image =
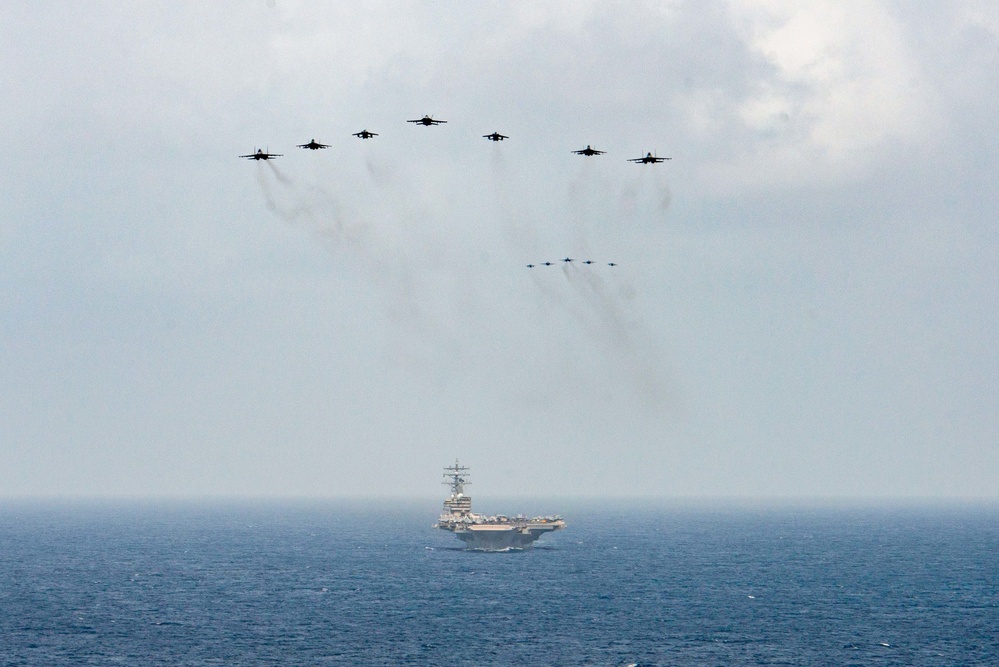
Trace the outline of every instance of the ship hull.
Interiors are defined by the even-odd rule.
[[[535,541],[540,538],[543,532],[512,530],[470,530],[466,531],[455,531],[455,535],[464,543],[466,549],[482,551],[502,551],[531,549]]]

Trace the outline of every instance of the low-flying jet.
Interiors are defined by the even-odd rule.
[[[607,265],[612,267],[617,266],[617,264],[613,262],[609,262]]]
[[[586,260],[582,262],[585,263],[583,264],[590,265],[594,263],[594,261],[592,260]]]
[[[546,266],[551,266],[553,263],[549,261],[547,261],[542,264]]]
[[[641,158],[629,159],[628,161],[636,163],[650,164],[654,164],[662,162],[666,160],[672,159],[668,157],[662,158],[654,156],[652,153],[647,153],[647,155]]]
[[[534,268],[535,266],[535,264],[527,264],[526,267],[529,268]]]
[[[238,157],[245,158],[255,160],[267,160],[282,156],[281,154],[272,154],[259,149],[257,149],[255,153],[247,155],[242,155]]]
[[[445,120],[434,120],[431,116],[427,115],[420,119],[410,120],[406,122],[420,124],[427,126],[443,124],[448,122]]]
[[[317,142],[312,138],[309,143],[296,146],[305,149],[309,149],[313,150],[329,148],[329,145],[322,144]]]
[[[362,139],[368,139],[375,136],[379,134],[370,132],[365,129],[360,132],[352,134],[353,136],[358,137]]]
[[[600,155],[606,152],[593,149],[588,144],[585,149],[577,150],[572,152],[578,155],[592,156],[596,155]]]
[[[493,134],[483,135],[483,137],[495,142],[501,141],[510,137],[502,135],[497,132],[491,133]]]
[[[568,256],[561,260],[562,262],[568,263],[573,261],[573,259]]]

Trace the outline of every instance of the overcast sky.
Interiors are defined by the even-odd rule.
[[[472,468],[472,495],[999,497],[999,159],[999,5],[982,0],[940,3],[749,0],[728,2],[295,2],[5,2],[0,8],[0,89],[3,93],[0,232],[0,495],[441,496],[440,470],[457,457]],[[258,147],[284,156],[266,163],[238,159]],[[449,121],[435,128],[405,123],[426,114]],[[628,163],[649,151],[672,160],[654,165]],[[320,152],[295,148],[313,138],[332,147]],[[571,154],[587,144],[607,153],[593,158]],[[498,144],[481,138],[494,130],[511,137]],[[364,128],[380,135],[365,142],[350,135]]]

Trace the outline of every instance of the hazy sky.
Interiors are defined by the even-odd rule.
[[[999,5],[993,2],[756,1],[710,2],[298,2],[4,2],[0,9],[3,152],[0,173],[0,495],[441,495],[440,469],[458,457],[473,469],[473,495],[830,496],[999,497],[999,133]],[[257,147],[285,155],[268,163],[237,159]],[[654,166],[628,163],[648,151],[674,159]],[[449,122],[430,128],[405,123],[426,113]],[[528,267],[567,256],[596,263]],[[589,144],[608,153],[591,159],[570,153]],[[313,152],[294,147],[313,138],[333,147]],[[364,128],[380,134],[367,142],[350,136]],[[499,144],[481,138],[494,130],[511,137]]]

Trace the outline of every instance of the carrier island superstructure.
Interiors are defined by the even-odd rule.
[[[443,504],[443,512],[436,527],[453,533],[465,543],[467,549],[487,551],[497,551],[529,549],[536,540],[546,533],[565,528],[566,524],[559,516],[551,516],[528,518],[521,515],[510,517],[500,515],[490,516],[473,513],[471,509],[471,497],[464,493],[464,487],[471,483],[467,481],[469,468],[462,466],[456,461],[454,465],[445,468],[443,483],[450,487],[451,493]]]

